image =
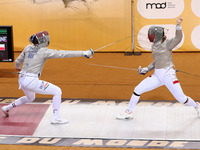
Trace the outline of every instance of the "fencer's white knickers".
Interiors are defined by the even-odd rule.
[[[193,99],[192,99],[184,94],[178,79],[177,80],[175,69],[172,68],[174,67],[169,67],[167,68],[159,69],[155,69],[155,70],[154,74],[146,78],[142,81],[135,87],[134,92],[138,95],[133,94],[130,100],[129,105],[127,110],[128,112],[132,112],[133,109],[138,102],[140,97],[139,95],[157,88],[163,85],[165,85],[169,90],[175,98],[177,100],[181,103],[185,103],[188,99],[188,103],[187,104],[192,106],[195,107],[196,105],[196,104]]]
[[[55,95],[60,94],[60,95],[62,94],[61,89],[57,86],[56,86],[51,83],[41,80],[39,80],[39,78],[38,74],[28,73],[24,74],[20,74],[19,77],[19,85],[22,89],[23,91],[27,91],[40,94]]]
[[[174,67],[169,67],[167,68],[159,69],[155,69],[155,70],[154,74],[150,76],[145,79],[137,86],[136,87],[134,91],[138,94],[141,95],[142,93],[150,91],[163,85],[165,85],[173,95],[179,102],[184,103],[187,99],[187,97],[183,92],[178,79],[177,80],[175,69],[172,68]]]
[[[39,78],[38,74],[30,73],[23,73],[19,75],[19,89],[20,87],[23,91],[25,95],[25,96],[19,98],[12,103],[13,108],[14,107],[19,106],[23,104],[32,102],[35,98],[35,93],[49,95],[53,95],[53,108],[55,117],[59,117],[59,112],[61,100],[61,96],[62,92],[60,88],[57,86],[51,83],[41,80],[39,80]]]

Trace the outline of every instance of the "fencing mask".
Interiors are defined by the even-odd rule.
[[[39,48],[43,47],[47,47],[48,46],[50,42],[50,38],[48,32],[46,31],[43,31],[39,32],[33,35],[29,38],[29,41],[33,43],[35,45],[41,47]]]
[[[164,28],[159,26],[151,26],[148,31],[148,38],[150,42],[154,42],[155,43],[161,40],[162,40],[162,39],[164,35]]]

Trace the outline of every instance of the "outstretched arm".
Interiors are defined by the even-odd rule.
[[[68,58],[77,57],[81,57],[83,56],[87,58],[92,58],[89,56],[92,56],[94,52],[93,51],[92,49],[85,51],[79,51],[63,50],[56,50],[48,49],[46,48],[45,52],[45,56],[47,59],[54,58]]]
[[[171,50],[175,47],[181,42],[182,38],[182,29],[181,24],[183,20],[181,16],[180,18],[178,18],[176,22],[177,22],[176,29],[175,37],[170,40],[169,41],[169,49],[171,49]]]

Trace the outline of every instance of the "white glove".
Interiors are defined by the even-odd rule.
[[[87,58],[92,58],[94,53],[94,51],[90,48],[91,49],[83,52],[83,56]]]
[[[144,75],[148,72],[148,68],[147,67],[141,68],[141,66],[139,66],[138,71],[140,75]]]

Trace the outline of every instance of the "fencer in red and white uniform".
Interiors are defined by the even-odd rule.
[[[177,23],[175,37],[171,39],[166,39],[166,37],[164,34],[164,28],[159,26],[152,26],[149,28],[148,35],[150,42],[153,42],[152,49],[152,54],[154,59],[152,63],[147,67],[141,68],[140,66],[138,70],[140,75],[141,74],[145,74],[150,71],[154,69],[155,69],[154,74],[146,78],[135,87],[134,92],[130,100],[128,107],[125,111],[125,112],[120,114],[115,118],[120,119],[131,119],[133,118],[133,114],[132,112],[134,108],[138,102],[140,98],[140,95],[144,93],[152,90],[161,86],[165,85],[175,98],[175,99],[181,103],[186,104],[190,106],[193,106],[197,111],[198,116],[200,117],[200,107],[198,102],[196,102],[191,98],[183,93],[180,83],[176,76],[176,73],[172,59],[172,49],[178,45],[181,42],[182,38],[182,30],[181,23],[184,19],[181,18],[177,19]]]
[[[20,71],[19,74],[19,80],[18,78],[19,85],[19,89],[22,89],[25,95],[19,98],[8,105],[2,107],[2,110],[7,117],[9,116],[9,112],[12,108],[20,106],[24,104],[33,102],[35,98],[35,93],[42,94],[53,95],[53,113],[51,121],[51,123],[55,124],[59,124],[68,123],[68,120],[62,119],[59,114],[60,107],[61,101],[61,97],[62,93],[61,89],[57,86],[49,82],[42,80],[38,79],[41,75],[45,61],[48,59],[57,58],[63,58],[80,57],[84,56],[88,58],[89,57],[93,55],[93,51],[91,49],[86,51],[78,51],[58,50],[48,49],[47,46],[49,45],[50,39],[49,35],[47,31],[43,31],[32,35],[29,39],[29,41],[33,44],[31,44],[24,48],[24,49],[15,61],[15,66],[18,71]],[[22,69],[19,67],[23,64]]]

